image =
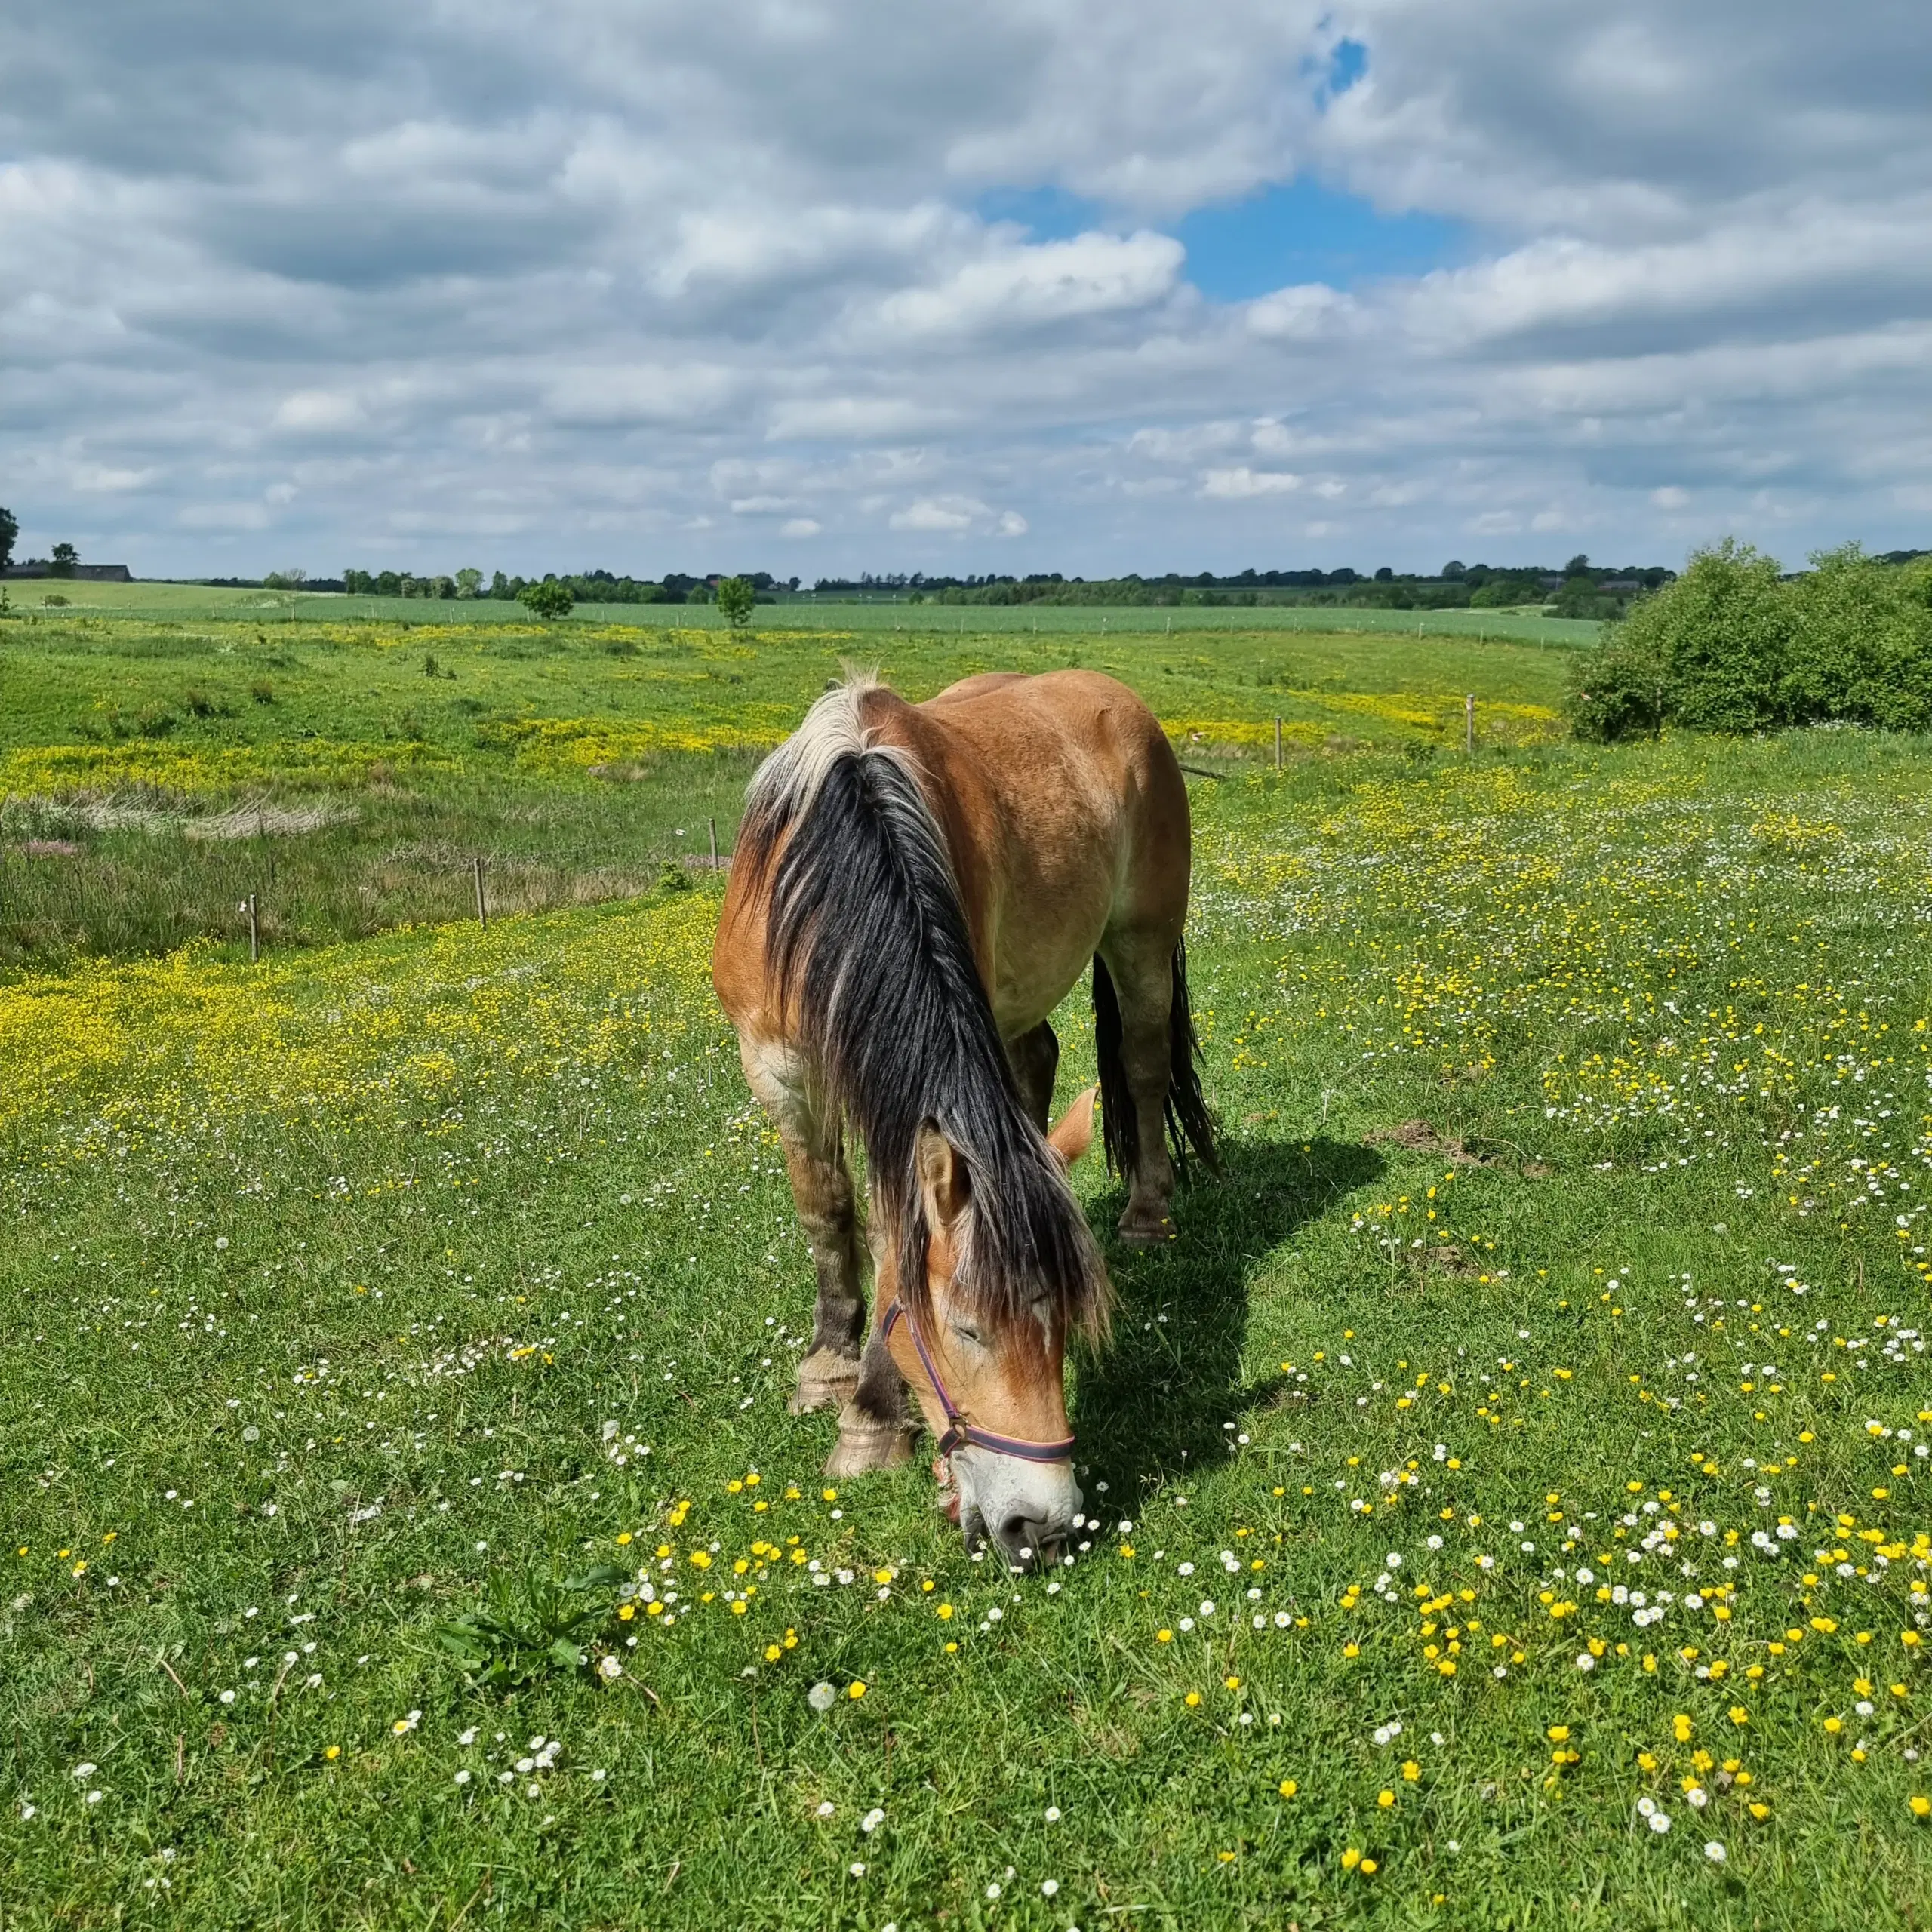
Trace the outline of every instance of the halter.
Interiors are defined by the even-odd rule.
[[[946,1457],[962,1445],[974,1446],[998,1454],[1041,1463],[1069,1460],[1075,1440],[1072,1435],[1057,1441],[1044,1442],[1009,1437],[984,1429],[966,1419],[956,1404],[925,1344],[917,1321],[896,1297],[884,1311],[881,1333],[888,1340],[896,1323],[904,1320],[921,1366],[946,1418],[948,1426],[937,1441],[938,1454]]]

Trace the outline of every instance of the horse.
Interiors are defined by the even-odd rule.
[[[1048,1019],[1091,962],[1103,1149],[1128,1186],[1118,1234],[1133,1247],[1171,1239],[1173,1192],[1191,1154],[1214,1168],[1214,1140],[1187,991],[1183,935],[1192,866],[1189,799],[1177,758],[1158,721],[1126,686],[1097,673],[977,675],[917,705],[868,676],[831,686],[752,778],[714,948],[713,986],[737,1033],[746,1079],[776,1127],[817,1278],[814,1332],[798,1370],[792,1412],[838,1407],[840,1431],[826,1472],[849,1476],[909,1460],[919,1425],[907,1389],[934,1435],[960,1527],[975,1548],[990,1537],[1015,1571],[1065,1561],[1080,1516],[1063,1379],[1068,1338],[1105,1339],[1113,1290],[1066,1171],[1092,1142],[1094,1090],[1049,1127],[1059,1044]],[[848,1120],[865,1146],[877,1318],[867,1338],[859,1220],[842,1132]]]

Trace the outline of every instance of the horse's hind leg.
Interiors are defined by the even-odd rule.
[[[1173,997],[1173,935],[1163,932],[1108,934],[1096,964],[1105,968],[1105,981],[1096,976],[1097,1045],[1100,1056],[1103,1102],[1109,1115],[1125,1114],[1106,1121],[1107,1143],[1129,1183],[1129,1198],[1118,1226],[1121,1240],[1131,1246],[1155,1246],[1174,1238],[1170,1209],[1177,1177],[1166,1143],[1164,1117],[1171,1078],[1170,1017]]]
[[[1007,1042],[1008,1055],[1026,1111],[1044,1136],[1051,1125],[1054,1086],[1060,1054],[1057,1039],[1049,1023],[1043,1020],[1035,1027]]]
[[[858,1383],[865,1320],[854,1189],[844,1159],[837,1110],[813,1093],[800,1057],[786,1048],[741,1040],[741,1057],[749,1084],[769,1114],[780,1135],[799,1220],[813,1258],[818,1283],[811,1348],[799,1364],[790,1410],[794,1414],[847,1405]]]

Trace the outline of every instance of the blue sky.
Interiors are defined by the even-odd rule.
[[[540,14],[475,0],[429,11],[338,0],[156,9],[143,0],[16,0],[0,20],[0,489],[32,553],[60,539],[152,574],[365,568],[1031,571],[1106,571],[1601,556],[1678,561],[1690,545],[1734,532],[1789,560],[1854,536],[1881,549],[1932,541],[1932,145],[1924,140],[1932,48],[1918,11],[1862,0],[1823,13],[1792,0],[1629,0],[1611,13],[1580,0],[1073,0],[947,12],[864,0],[555,0]]]
[[[1262,187],[1237,200],[1203,206],[1163,226],[1186,249],[1186,278],[1212,300],[1222,303],[1245,302],[1290,284],[1321,282],[1345,290],[1377,278],[1415,276],[1469,259],[1473,245],[1466,223],[1421,212],[1383,214],[1364,198],[1306,178]],[[1038,241],[1061,240],[1109,225],[1104,208],[1058,188],[991,191],[977,198],[974,211],[989,221],[1014,221]]]

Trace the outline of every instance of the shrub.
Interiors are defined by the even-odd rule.
[[[272,685],[268,680],[257,680],[249,685],[249,693],[253,702],[260,705],[271,705],[275,700]]]
[[[1782,595],[1777,561],[1727,537],[1719,546],[1694,552],[1685,571],[1673,584],[1635,607],[1625,626],[1625,637],[1634,647],[1656,655],[1668,666],[1671,711],[1678,721],[1695,729],[1737,733],[1764,728],[1779,722],[1778,687],[1791,629],[1790,602]]]
[[[755,588],[749,580],[741,576],[721,578],[716,588],[716,603],[720,613],[734,629],[749,624],[755,603]]]
[[[1786,587],[1795,620],[1780,683],[1780,709],[1784,720],[1797,724],[1840,718],[1893,729],[1918,730],[1932,726],[1932,564],[1922,561],[1896,568],[1875,561],[1854,545],[1814,557],[1814,570]]]
[[[1470,607],[1481,608],[1505,608],[1528,603],[1541,603],[1543,595],[1540,586],[1529,580],[1505,576],[1489,578],[1470,595]]]
[[[1580,660],[1574,674],[1568,708],[1578,735],[1607,740],[1658,729],[1667,721],[1703,731],[1737,733],[1837,720],[1905,731],[1932,728],[1932,560],[1890,565],[1866,556],[1856,546],[1814,555],[1812,571],[1783,580],[1776,560],[1731,540],[1694,554],[1684,574],[1655,595],[1640,601],[1600,649]]]
[[[1641,635],[1630,636],[1626,626],[1574,666],[1567,707],[1576,735],[1595,742],[1611,742],[1635,735],[1657,736],[1670,713],[1669,702],[1669,674],[1666,660]]]
[[[527,584],[518,592],[518,599],[534,616],[547,620],[568,617],[574,608],[574,598],[568,586],[552,578]]]

